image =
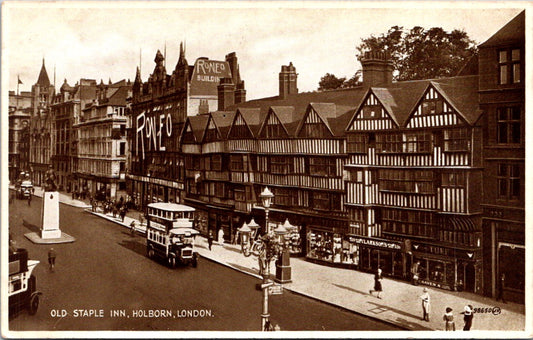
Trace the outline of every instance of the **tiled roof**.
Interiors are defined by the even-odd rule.
[[[233,123],[234,119],[236,113],[231,111],[216,111],[210,114],[223,139],[225,139],[227,136],[232,123]]]
[[[128,96],[129,91],[131,90],[131,86],[120,86],[122,87],[114,88],[109,88],[108,91],[108,96],[109,100],[105,103],[108,105],[125,106],[126,104],[126,99]]]
[[[197,142],[202,142],[203,138],[209,118],[209,115],[198,115],[196,116],[190,116],[186,119],[189,121],[189,125],[190,125]]]
[[[435,80],[431,82],[447,100],[465,119],[470,124],[474,124],[479,118],[482,112],[483,111],[478,110],[478,100],[479,80],[478,76],[466,76],[464,77],[457,77]]]
[[[504,44],[511,44],[523,42],[525,41],[525,11],[523,11],[514,18],[483,43],[478,46],[480,48],[492,47],[497,46]]]

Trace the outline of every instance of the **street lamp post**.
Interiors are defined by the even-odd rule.
[[[260,197],[262,201],[263,206],[265,210],[265,233],[269,233],[270,230],[268,221],[269,215],[269,209],[272,202],[272,197],[273,199],[274,195],[266,186],[262,193],[261,191]]]

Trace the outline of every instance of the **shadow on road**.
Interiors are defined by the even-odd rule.
[[[117,244],[132,251],[143,256],[147,255],[146,254],[146,245],[144,242],[140,242],[136,240],[132,239],[133,240],[124,240]]]
[[[396,318],[395,322],[411,330],[417,330],[417,331],[421,330],[432,331],[433,329],[426,327],[423,326],[417,323],[411,322],[401,318]]]
[[[368,304],[376,306],[379,309],[385,310],[389,310],[397,314],[402,315],[407,317],[416,318],[414,319],[420,318],[420,316],[405,312],[404,310],[396,309],[397,308],[392,308],[389,306],[369,301]]]
[[[368,295],[368,291],[366,292],[360,291],[353,288],[337,284],[332,284],[335,286],[340,287],[338,288],[349,290],[349,291],[357,293],[363,295]]]
[[[23,225],[28,229],[33,232],[40,232],[41,229],[36,225],[32,224],[29,222],[23,219]]]

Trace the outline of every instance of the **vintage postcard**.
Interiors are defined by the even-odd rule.
[[[525,93],[531,93],[531,3],[523,1],[495,2],[386,2],[108,1],[2,2],[1,227],[1,329],[5,338],[93,337],[112,338],[342,337],[347,338],[398,337],[531,337],[530,288],[531,253],[526,247],[526,171],[527,112],[532,109]]]

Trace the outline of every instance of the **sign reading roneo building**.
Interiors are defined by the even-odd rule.
[[[217,87],[220,81],[220,78],[228,78],[232,77],[231,70],[228,62],[222,61],[210,60],[206,58],[198,58],[195,63],[191,80],[190,94],[193,96],[217,96]]]

